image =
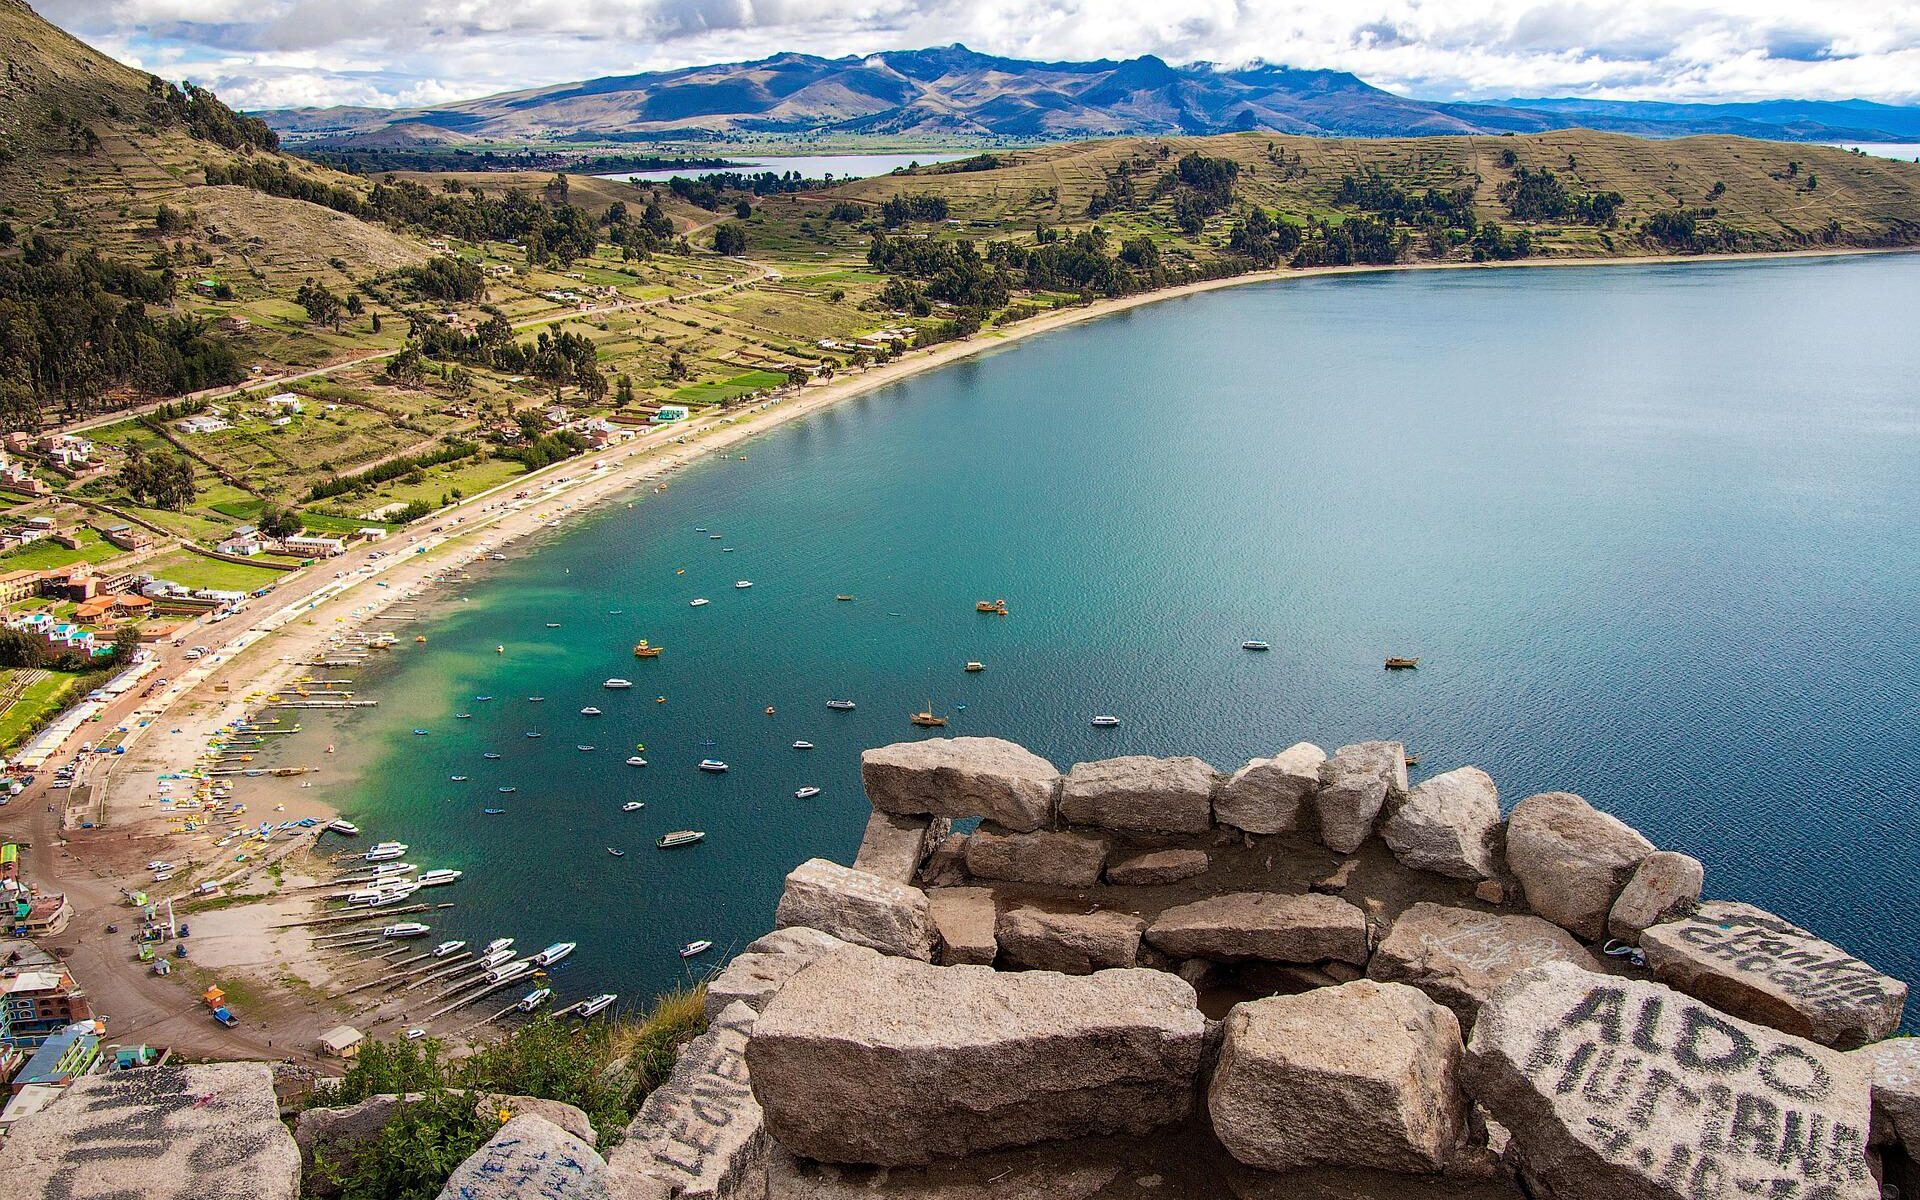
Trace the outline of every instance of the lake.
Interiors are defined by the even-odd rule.
[[[690,169],[612,173],[598,177],[626,181],[663,182],[677,175],[696,178],[723,172],[736,172],[744,174],[798,172],[805,178],[853,179],[882,175],[913,164],[930,164],[972,157],[978,151],[936,152],[908,154],[852,154],[800,156],[735,156],[718,149],[713,157],[725,157],[732,165],[722,168]]]
[[[1844,149],[1855,150],[1873,156],[1915,162],[1920,162],[1920,143],[1834,143]]]
[[[412,632],[372,687],[382,706],[343,718],[312,712],[286,759],[316,763],[321,741],[342,743],[319,788],[372,837],[410,841],[413,862],[466,869],[435,935],[583,943],[556,979],[564,999],[610,989],[635,999],[685,977],[674,949],[697,937],[734,950],[768,927],[784,872],[814,854],[850,862],[868,812],[857,777],[861,749],[917,735],[906,717],[931,701],[961,734],[1005,735],[1061,763],[1125,753],[1198,754],[1226,769],[1306,737],[1328,748],[1376,735],[1403,738],[1428,774],[1471,762],[1492,772],[1508,805],[1538,790],[1571,789],[1708,866],[1708,891],[1781,911],[1910,982],[1920,978],[1911,914],[1920,898],[1920,686],[1920,341],[1911,337],[1920,255],[1773,262],[1391,273],[1248,285],[1170,301],[1039,336],[856,398],[750,442],[745,459],[709,460],[491,565]],[[705,844],[663,853],[653,838],[680,827],[707,830]],[[1418,672],[1382,672],[1385,654],[1419,655]],[[977,616],[974,601],[1003,597],[1010,617]],[[651,662],[630,655],[639,637],[667,648]],[[706,756],[731,763],[724,776],[695,769]]]

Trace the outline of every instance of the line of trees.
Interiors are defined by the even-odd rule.
[[[327,499],[403,477],[417,470],[470,458],[482,451],[480,444],[463,440],[450,440],[438,448],[418,454],[399,457],[358,472],[342,475],[335,475],[314,484],[308,490],[307,501],[311,503]]]

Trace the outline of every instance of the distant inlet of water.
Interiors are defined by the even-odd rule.
[[[1004,735],[1062,764],[1125,753],[1198,754],[1224,769],[1291,744],[1399,737],[1422,758],[1414,778],[1471,763],[1491,771],[1507,806],[1538,790],[1570,789],[1707,865],[1709,893],[1773,908],[1908,981],[1919,981],[1920,823],[1920,340],[1912,336],[1920,256],[1383,274],[1251,285],[1168,301],[1026,340],[840,403],[605,507],[452,590],[370,685],[381,707],[345,715],[308,713],[284,760],[327,763],[321,793],[374,836],[411,842],[413,862],[465,869],[434,936],[581,942],[555,981],[565,998],[611,989],[635,1000],[686,976],[677,947],[711,938],[714,960],[768,929],[784,872],[812,855],[850,862],[868,813],[857,773],[861,749],[919,735],[906,718],[931,702],[957,734]],[[705,829],[702,845],[657,851],[661,833]],[[1418,672],[1383,672],[1387,654],[1419,655]],[[975,600],[1005,597],[1011,616],[976,615]],[[639,638],[666,648],[657,660],[634,659]]]
[[[624,181],[663,182],[677,175],[692,178],[724,172],[748,174],[797,172],[804,178],[858,179],[882,175],[917,163],[923,165],[957,160],[973,156],[973,151],[893,154],[857,154],[784,156],[732,155],[721,148],[713,156],[726,158],[732,165],[726,167],[609,173],[599,177]]]

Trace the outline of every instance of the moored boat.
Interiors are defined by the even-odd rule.
[[[734,585],[736,589],[747,589],[753,586],[752,581],[748,580],[738,580]]]
[[[432,953],[434,957],[444,958],[465,948],[467,942],[457,939],[445,941],[436,946]]]
[[[541,966],[550,966],[567,957],[577,948],[577,943],[571,942],[558,942],[550,945],[532,956],[531,962]]]
[[[703,597],[699,597],[690,601],[690,606],[695,607],[705,606],[710,604],[710,600]]]
[[[1119,718],[1109,715],[1099,715],[1092,718],[1091,725],[1097,728],[1116,728],[1120,723]]]
[[[580,709],[580,715],[593,716],[602,715],[602,710],[594,706],[586,706]]]
[[[984,614],[1003,615],[1008,615],[1008,607],[1005,599],[997,599],[992,601],[981,600],[976,602],[976,612]]]
[[[409,848],[407,844],[395,842],[381,842],[368,851],[362,856],[366,862],[378,862],[388,860],[397,859],[403,855]]]
[[[662,651],[661,647],[651,645],[648,640],[642,639],[635,646],[633,650],[635,657],[643,659],[658,657]]]
[[[632,681],[623,678],[610,678],[603,682],[603,688],[609,690],[625,690],[633,687]]]
[[[490,956],[503,950],[509,949],[514,943],[515,939],[511,937],[495,938],[487,944],[484,950],[485,955]]]
[[[647,765],[646,759],[638,755],[628,756],[626,760],[626,765],[637,767],[643,767]]]
[[[359,828],[351,822],[342,819],[329,822],[326,829],[345,836],[357,836],[360,832]]]
[[[681,958],[691,958],[703,953],[712,948],[713,944],[710,940],[703,939],[690,942],[683,946],[678,953]]]
[[[807,799],[820,794],[822,789],[816,786],[809,785],[796,790],[795,795],[797,799]]]
[[[1271,648],[1270,644],[1265,641],[1254,639],[1242,641],[1241,646],[1243,650],[1259,652],[1269,651]]]
[[[1420,660],[1416,657],[1388,657],[1385,661],[1385,670],[1411,670],[1417,668]]]
[[[634,801],[629,801],[622,805],[622,812],[631,812],[638,811],[644,808],[644,802]]]
[[[550,999],[553,993],[551,988],[542,987],[533,990],[514,1005],[519,1012],[530,1013]]]
[[[681,830],[667,833],[656,840],[657,848],[666,849],[693,844],[704,840],[706,835],[704,831],[690,830]]]
[[[404,939],[422,936],[431,931],[429,926],[418,922],[401,922],[384,927],[381,932],[383,937],[390,940]]]
[[[607,850],[610,855],[616,857],[624,857],[626,852],[622,850],[612,847],[607,847]]]
[[[809,741],[801,740],[797,740],[792,743],[792,748],[796,750],[810,750],[814,749],[814,744]]]
[[[519,977],[532,969],[532,962],[523,959],[511,961],[489,969],[482,977],[487,984],[499,984]]]
[[[968,673],[978,673],[984,671],[984,663],[977,661],[971,660],[966,662],[963,669]]]
[[[578,1007],[576,1013],[581,1019],[589,1019],[610,1007],[619,997],[614,993],[602,993],[582,1002]]]
[[[426,871],[419,876],[418,883],[423,887],[430,887],[443,885],[455,882],[463,876],[463,872],[456,869],[439,868]]]
[[[847,699],[831,699],[826,702],[827,709],[838,711],[851,711],[855,709],[855,702]]]
[[[700,760],[697,766],[699,770],[710,773],[724,773],[729,769],[728,764],[720,760],[708,758]]]

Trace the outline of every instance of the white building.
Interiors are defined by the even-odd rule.
[[[347,547],[341,538],[302,533],[283,539],[281,543],[283,549],[290,554],[320,557],[333,557],[344,553]]]
[[[209,414],[204,414],[183,419],[175,422],[176,429],[185,434],[203,434],[221,431],[230,428],[229,424],[221,417]]]

